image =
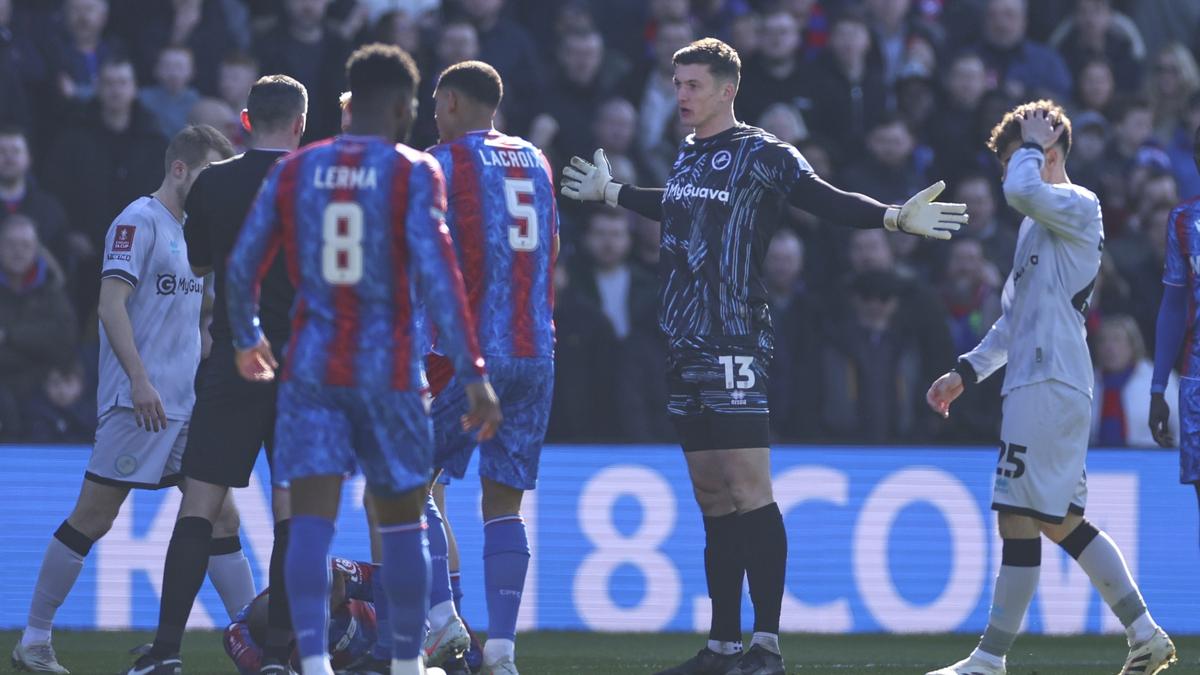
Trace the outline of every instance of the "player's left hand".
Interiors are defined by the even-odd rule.
[[[956,372],[951,371],[938,378],[930,387],[926,396],[927,403],[933,410],[944,418],[948,418],[950,404],[964,392],[964,386],[961,376]]]
[[[268,382],[273,380],[278,364],[273,355],[270,344],[265,337],[261,337],[259,342],[249,350],[238,350],[236,356],[236,363],[239,374],[245,379],[252,382]]]
[[[940,180],[910,198],[902,207],[889,207],[885,213],[884,226],[890,231],[900,231],[910,234],[945,240],[951,239],[952,233],[958,231],[968,220],[966,205],[961,203],[949,203],[932,201],[945,189],[945,182]]]
[[[1175,448],[1175,441],[1169,427],[1170,407],[1162,393],[1151,394],[1149,418],[1149,426],[1155,441],[1161,448]]]
[[[577,156],[571,158],[570,162],[563,170],[561,193],[569,198],[585,202],[598,202],[603,201],[614,207],[618,206],[617,199],[621,185],[612,180],[611,167],[603,149],[597,149],[594,154],[594,163]]]
[[[1018,117],[1018,122],[1021,128],[1023,143],[1036,143],[1046,150],[1055,144],[1066,128],[1059,119],[1045,110],[1036,110]]]
[[[465,389],[468,399],[469,407],[468,411],[462,418],[462,426],[465,432],[478,428],[477,440],[481,442],[491,439],[495,434],[503,418],[498,398],[488,380],[484,379],[467,385]]]

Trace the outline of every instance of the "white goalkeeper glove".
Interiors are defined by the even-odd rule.
[[[910,198],[902,207],[887,207],[884,218],[884,227],[890,231],[900,231],[910,234],[945,240],[951,239],[952,233],[958,231],[968,220],[965,204],[932,201],[945,189],[945,182],[940,180]]]
[[[566,197],[585,202],[594,202],[605,201],[609,206],[618,207],[618,195],[622,185],[612,180],[611,168],[603,149],[597,149],[594,154],[594,163],[577,156],[572,157],[569,164],[564,167],[561,192]]]

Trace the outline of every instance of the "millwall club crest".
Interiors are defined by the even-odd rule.
[[[712,164],[713,169],[720,171],[726,169],[730,164],[732,159],[731,154],[728,150],[722,150],[713,155]]]

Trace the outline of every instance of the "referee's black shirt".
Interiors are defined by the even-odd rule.
[[[246,217],[264,179],[275,161],[284,155],[286,151],[251,149],[241,155],[211,165],[198,176],[188,195],[185,207],[187,218],[185,230],[189,261],[192,267],[213,267],[215,280],[215,300],[213,320],[210,329],[215,349],[233,346],[225,298],[226,284],[226,264]],[[284,255],[277,255],[262,283],[259,315],[263,332],[271,343],[276,358],[280,358],[290,334],[289,315],[294,296],[294,289],[287,275]]]

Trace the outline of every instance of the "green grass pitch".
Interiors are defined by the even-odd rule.
[[[701,636],[684,634],[608,634],[543,632],[518,636],[518,665],[523,675],[610,675],[633,673],[647,675],[690,656],[703,644]],[[919,675],[964,657],[977,640],[971,635],[851,635],[847,636],[789,635],[782,639],[789,673],[827,673],[831,675]],[[1110,675],[1119,672],[1126,652],[1122,636],[1059,637],[1028,636],[1020,638],[1009,660],[1009,675]],[[115,674],[131,665],[128,649],[151,640],[150,632],[80,632],[56,631],[54,641],[61,662],[75,675]],[[189,632],[184,647],[184,672],[188,675],[237,675],[221,646],[218,632]],[[1200,675],[1200,635],[1175,638],[1181,661],[1167,673]],[[0,632],[0,645],[9,650],[19,635],[15,631]],[[11,671],[5,658],[0,672]]]

